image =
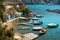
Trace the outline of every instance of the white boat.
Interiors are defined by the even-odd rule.
[[[44,17],[41,15],[36,15],[36,17],[40,18]]]
[[[49,27],[54,27],[58,26],[58,24],[52,23],[48,24]]]
[[[32,18],[32,20],[38,20],[38,18]]]
[[[40,25],[44,23],[41,21],[34,21],[34,25]]]
[[[20,23],[18,24],[28,26],[32,25],[33,24],[27,23]]]
[[[20,17],[18,18],[27,20],[29,18],[24,17]]]
[[[24,28],[18,28],[18,30],[29,30],[31,28],[27,27],[22,27]]]
[[[33,30],[38,30],[42,29],[42,27],[33,27]]]

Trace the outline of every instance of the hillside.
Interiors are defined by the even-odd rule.
[[[22,1],[26,4],[60,4],[60,0],[20,0]]]

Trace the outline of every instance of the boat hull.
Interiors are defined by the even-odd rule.
[[[34,23],[34,25],[42,25],[43,23],[41,20],[40,22]]]

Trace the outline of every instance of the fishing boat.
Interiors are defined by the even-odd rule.
[[[32,20],[38,20],[38,18],[32,18]]]
[[[23,17],[19,17],[20,19],[27,20],[29,18]]]
[[[44,16],[40,15],[36,15],[37,18],[42,18]]]
[[[24,28],[18,28],[18,30],[29,30],[31,28],[27,27],[22,27]]]
[[[41,28],[39,32],[42,34],[46,33],[47,29],[48,28],[42,28],[42,30]]]
[[[59,24],[51,23],[47,25],[49,27],[54,28],[52,27],[57,27],[58,25]]]
[[[34,25],[40,25],[44,23],[41,21],[34,21]]]
[[[32,25],[33,24],[27,23],[18,23],[21,25],[28,26]]]
[[[42,27],[33,27],[33,30],[38,30],[42,29]]]

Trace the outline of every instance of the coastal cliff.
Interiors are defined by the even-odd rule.
[[[19,19],[21,19],[17,16],[17,13],[24,12],[29,14],[30,13],[30,10],[28,8],[26,8],[26,6],[22,3],[22,1],[19,0],[0,0],[0,40],[15,40],[15,39],[17,40],[20,40],[21,39],[22,40],[22,37],[20,37],[22,34],[20,36],[19,35],[17,35],[18,36],[20,37],[20,39],[16,39],[16,38],[18,38],[18,37],[15,37],[16,35],[15,34],[16,32],[14,32],[15,31],[14,28],[17,25],[17,23],[20,23]],[[11,19],[10,17],[13,16],[13,19]],[[9,15],[11,16],[9,17]],[[23,38],[25,40],[24,38]],[[7,20],[6,20],[7,19]],[[18,32],[17,32],[18,33]],[[20,33],[19,34],[20,34]],[[15,38],[14,37],[15,37]]]
[[[14,5],[15,4],[23,2],[25,4],[60,4],[60,0],[7,0],[9,1],[5,0],[4,2],[11,3],[11,1]]]
[[[23,3],[28,4],[60,4],[60,0],[21,0]]]

